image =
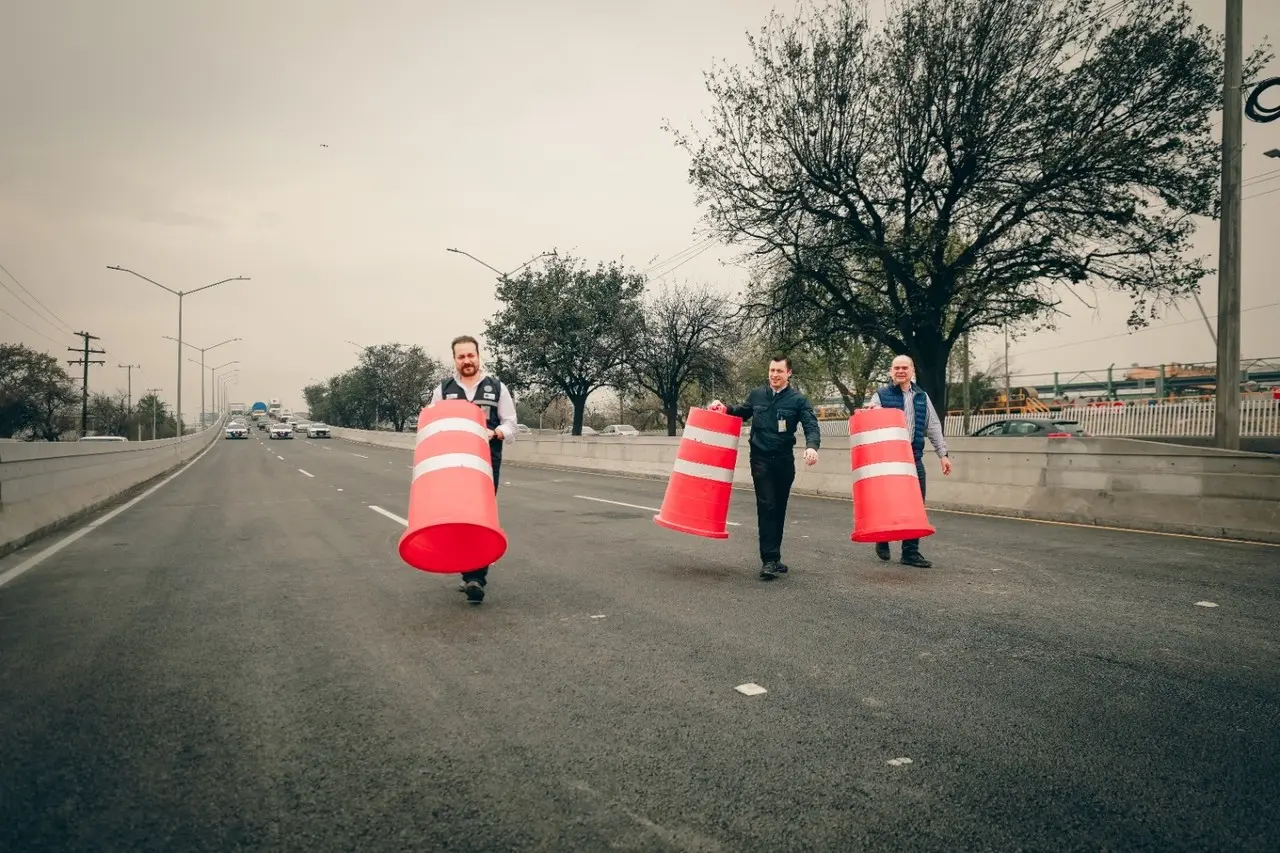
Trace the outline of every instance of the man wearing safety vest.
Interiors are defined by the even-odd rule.
[[[708,410],[751,420],[749,439],[750,456],[749,460],[757,507],[759,548],[762,565],[760,579],[773,580],[790,569],[780,559],[789,496],[796,474],[794,452],[797,426],[803,428],[806,446],[803,456],[806,465],[812,466],[817,462],[821,439],[820,425],[808,398],[790,385],[792,370],[789,356],[776,355],[769,362],[767,383],[750,391],[743,405],[728,406],[718,399],[707,406]]]
[[[914,361],[907,355],[898,355],[890,364],[891,383],[879,389],[868,399],[865,408],[896,408],[904,411],[922,498],[926,490],[926,475],[923,460],[924,442],[926,435],[940,460],[943,476],[949,476],[952,467],[941,421],[927,393],[914,383]],[[903,540],[901,562],[906,565],[928,569],[932,564],[919,553],[919,539]],[[886,561],[891,558],[888,542],[875,544],[875,552],[880,559]]]
[[[517,416],[514,401],[507,387],[496,378],[487,375],[481,370],[478,343],[474,337],[464,335],[453,339],[451,346],[456,373],[444,380],[433,392],[430,406],[442,400],[464,399],[478,406],[484,412],[488,430],[495,495],[500,481],[500,468],[504,443],[514,441],[517,430]],[[472,604],[479,604],[484,600],[489,565],[463,574],[460,587]]]

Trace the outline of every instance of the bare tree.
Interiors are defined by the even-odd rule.
[[[707,135],[677,138],[693,159],[689,175],[716,233],[767,260],[779,260],[789,274],[760,281],[749,304],[757,317],[790,310],[822,318],[817,330],[871,339],[914,358],[921,383],[942,409],[946,406],[946,365],[952,348],[965,332],[1055,316],[1067,294],[1085,287],[1109,287],[1133,297],[1132,324],[1141,324],[1158,306],[1194,292],[1206,270],[1201,258],[1189,258],[1196,217],[1215,215],[1220,157],[1211,114],[1221,106],[1222,38],[1196,23],[1186,2],[1139,0],[1104,4],[1087,0],[901,0],[879,33],[869,28],[865,3],[839,1],[792,23],[775,16],[751,46],[755,60],[749,68],[720,68],[707,76],[713,107]],[[1259,51],[1246,64],[1246,78],[1267,60]]]
[[[636,384],[655,395],[662,404],[669,435],[676,435],[681,399],[687,389],[696,383],[706,386],[729,375],[729,363],[725,351],[734,330],[736,308],[728,297],[704,286],[664,286],[646,302],[642,330],[630,363]]]

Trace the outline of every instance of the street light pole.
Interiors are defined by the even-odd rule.
[[[205,387],[204,371],[205,365],[204,363],[205,353],[228,343],[243,340],[239,337],[235,337],[221,342],[205,348],[200,348],[167,335],[162,337],[167,339],[176,341],[181,345],[185,345],[200,352],[201,356],[199,363],[202,369],[201,374],[201,410],[200,414],[201,422],[201,429],[205,426],[203,418],[206,413],[205,408],[205,397],[204,393]]]
[[[216,394],[217,389],[213,387],[217,380],[217,374],[219,370],[231,365],[240,363],[239,360],[232,360],[216,367],[212,368],[211,389],[215,391],[214,407],[217,412],[222,412],[218,405],[218,400]],[[195,359],[191,359],[194,363]]]
[[[178,324],[177,393],[177,408],[176,415],[177,433],[180,438],[184,433],[182,417],[182,366],[183,297],[187,295],[191,295],[231,281],[246,281],[251,279],[241,276],[225,279],[187,291],[175,290],[132,270],[118,266],[108,265],[108,269],[129,273],[150,283],[178,297]]]
[[[215,389],[220,403],[220,410],[226,407],[227,403],[226,399],[227,393],[227,389],[231,382],[237,379],[239,375],[238,371],[232,371],[231,373],[223,375],[220,379],[219,386]]]
[[[556,257],[557,251],[544,252],[535,256],[509,272],[504,273],[487,263],[474,256],[469,253],[456,248],[447,248],[446,251],[462,255],[467,257],[496,273],[499,280],[505,279],[518,272],[535,261],[547,256]]]

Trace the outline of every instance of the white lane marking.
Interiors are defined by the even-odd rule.
[[[1214,602],[1206,601],[1200,601],[1195,603],[1195,606],[1210,608],[1214,608],[1220,606]]]
[[[215,440],[207,448],[177,471],[132,499],[24,561],[13,568],[0,575],[0,587],[23,574],[100,526],[106,523],[157,491],[190,468],[219,443]]]
[[[353,451],[352,455],[357,457],[360,458],[367,459],[370,457],[361,454],[355,453]]]
[[[403,525],[407,526],[407,520],[380,507],[371,505],[368,508],[386,517]]]
[[[574,495],[573,497],[581,499],[593,501],[642,510],[656,512],[661,512],[660,508],[651,507],[616,501],[600,498],[582,495]],[[726,521],[726,524],[732,526],[741,526],[739,522]]]
[[[908,757],[899,757],[887,761],[886,764],[890,766],[902,766],[912,764],[913,760]]]
[[[277,458],[282,461],[284,461],[284,457],[282,456],[277,455]]]
[[[316,476],[308,472],[303,469],[298,469],[299,472],[308,477],[313,478]]]
[[[601,619],[606,618],[606,614],[599,614],[597,615],[591,615],[590,618],[593,619]]]
[[[755,683],[747,683],[736,686],[735,690],[740,693],[747,696],[763,695],[767,693],[766,689]]]

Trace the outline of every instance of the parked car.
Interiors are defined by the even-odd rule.
[[[1061,419],[1032,417],[1018,417],[999,420],[980,428],[972,433],[972,437],[1026,437],[1075,438],[1090,437],[1078,421]]]

